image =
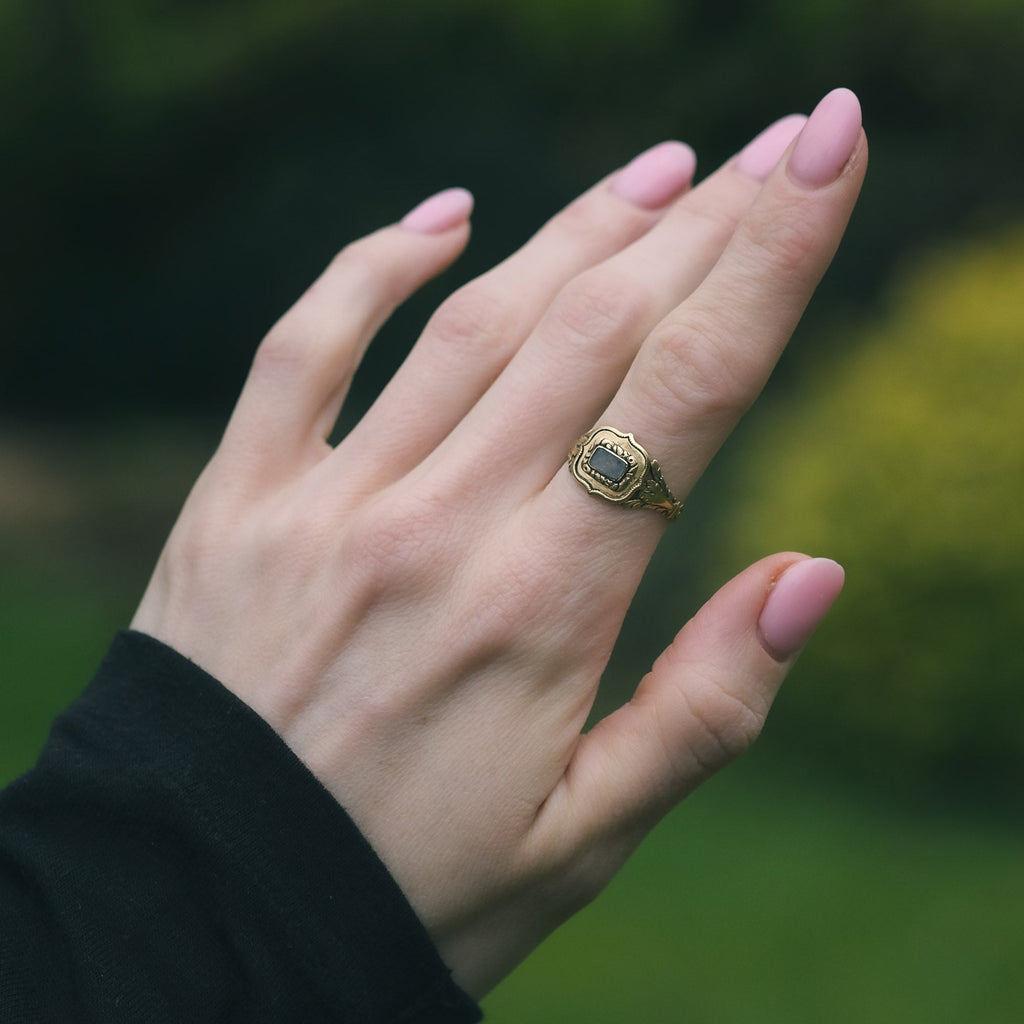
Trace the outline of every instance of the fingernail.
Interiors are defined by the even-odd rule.
[[[793,114],[778,120],[764,130],[757,136],[742,150],[737,159],[736,166],[738,170],[762,182],[766,180],[786,150],[807,122],[807,116],[800,114]]]
[[[400,223],[401,227],[412,232],[424,234],[441,234],[465,222],[471,214],[474,203],[474,197],[468,190],[461,188],[450,188],[434,195],[423,201],[404,217]]]
[[[797,142],[789,162],[789,174],[796,182],[810,188],[820,188],[836,180],[850,158],[859,137],[862,121],[860,104],[855,94],[847,89],[836,89],[825,96],[812,113]]]
[[[763,646],[776,661],[785,661],[801,649],[821,623],[842,589],[845,576],[843,568],[837,562],[824,558],[809,558],[793,564],[779,577],[769,594],[761,613],[758,624]]]
[[[668,141],[655,146],[636,157],[616,175],[612,183],[612,191],[621,198],[645,209],[658,209],[664,206],[682,191],[692,179],[696,168],[696,156],[692,148],[682,142]]]

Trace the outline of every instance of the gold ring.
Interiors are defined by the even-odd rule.
[[[607,426],[598,426],[582,436],[569,454],[568,463],[573,476],[590,493],[627,508],[651,508],[672,522],[684,507],[670,492],[658,464],[636,440],[631,433],[624,433]]]

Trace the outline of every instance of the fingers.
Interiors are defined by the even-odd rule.
[[[743,216],[762,189],[761,174],[795,136],[806,119],[795,115],[770,127],[740,155],[687,194],[648,233],[602,263],[584,271],[563,287],[534,331],[499,378],[454,432],[446,446],[448,457],[473,476],[485,471],[496,449],[502,448],[503,494],[511,500],[533,495],[548,482],[569,446],[613,396],[646,334],[674,307],[696,288],[715,264]]]
[[[611,714],[581,739],[562,782],[541,812],[565,826],[566,819],[579,837],[637,840],[675,803],[754,742],[782,680],[842,589],[845,574],[834,561],[781,553],[758,562],[723,587],[683,629],[641,683],[630,703]]]
[[[659,462],[671,492],[682,501],[735,424],[761,390],[834,253],[858,195],[866,166],[867,154],[856,97],[847,90],[835,90],[820,103],[797,139],[738,223],[721,256],[698,287],[650,331],[611,401],[597,411],[588,397],[602,388],[601,365],[595,361],[574,382],[576,421],[557,437],[565,449],[595,422],[629,432]],[[536,521],[562,531],[566,519],[574,523],[574,534],[603,539],[587,547],[589,561],[602,573],[628,577],[635,585],[646,559],[663,533],[665,521],[654,514],[635,515],[629,551],[616,541],[620,531],[609,528],[610,518],[631,514],[585,492],[564,467],[564,455],[552,448],[547,467],[551,477],[535,503]]]
[[[665,207],[688,188],[696,165],[693,150],[679,142],[665,142],[645,152],[620,171],[591,189],[551,220],[517,253],[449,298],[430,321],[413,352],[337,454],[349,471],[361,475],[383,467],[395,479],[433,449],[451,431],[510,360],[565,282],[642,236],[664,215]]]
[[[735,424],[761,390],[835,252],[859,192],[867,162],[858,99],[847,90],[835,90],[819,104],[784,163],[773,173],[761,195],[741,222],[722,257],[697,291],[652,331],[602,420],[630,431],[660,460],[670,485],[683,497]]]
[[[462,252],[469,237],[468,219],[474,203],[471,194],[462,189],[449,189],[428,199],[397,224],[381,230],[346,247],[292,309],[275,325],[259,348],[225,437],[225,447],[238,459],[255,461],[264,473],[274,465],[286,472],[301,471],[325,455],[326,439],[368,343],[394,309],[425,282],[443,270]]]

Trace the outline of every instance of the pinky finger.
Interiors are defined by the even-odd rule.
[[[326,442],[366,348],[392,311],[428,280],[443,270],[461,254],[469,237],[468,219],[473,207],[473,196],[463,189],[448,189],[426,200],[399,222],[346,246],[290,311],[275,325],[260,346],[225,436],[225,447],[237,459],[255,465],[262,477],[268,470],[301,471],[326,454]]]

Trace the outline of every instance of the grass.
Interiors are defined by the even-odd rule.
[[[54,715],[86,685],[116,629],[127,625],[177,510],[210,448],[210,428],[194,426],[127,424],[66,436],[60,431],[0,424],[0,784],[9,780],[32,763]]]
[[[44,741],[52,718],[84,688],[100,661],[114,632],[128,620],[131,607],[111,594],[100,581],[56,579],[42,567],[30,573],[27,567],[12,571],[9,563],[0,574],[0,786],[30,767]]]
[[[879,801],[781,765],[777,750],[754,752],[700,791],[658,828],[604,895],[564,927],[485,1001],[489,1021],[499,1024],[536,1020],[545,1022],[747,1024],[889,1021],[1006,1024],[1022,1020],[1020,966],[1024,959],[1024,836],[1020,829],[947,811],[899,812]]]

